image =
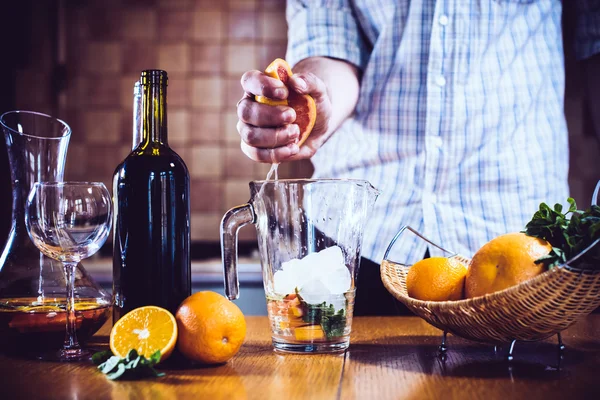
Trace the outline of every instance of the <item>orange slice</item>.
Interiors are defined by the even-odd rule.
[[[177,324],[173,315],[168,311],[162,308],[154,306],[145,306],[133,310],[118,320],[111,330],[110,339],[110,348],[114,355],[121,357],[125,357],[131,349],[135,349],[140,354],[148,358],[158,350],[161,352],[161,362],[169,357],[175,346],[178,334]]]
[[[310,325],[296,328],[294,332],[296,340],[301,341],[306,341],[321,340],[325,338],[325,335],[320,325]]]
[[[310,135],[316,121],[316,105],[314,100],[310,95],[300,94],[290,89],[287,100],[278,100],[272,99],[262,96],[256,96],[255,100],[260,103],[273,106],[280,105],[287,105],[294,109],[296,113],[296,120],[293,122],[298,125],[300,132],[298,146],[302,145]],[[283,59],[277,58],[265,69],[265,74],[281,81],[289,88],[289,79],[293,74],[292,70],[288,63]]]

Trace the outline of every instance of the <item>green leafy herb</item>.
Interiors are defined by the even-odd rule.
[[[112,352],[109,350],[105,351],[99,352],[93,354],[92,357],[92,361],[95,365],[99,365],[103,363],[108,360],[112,356]]]
[[[332,337],[343,336],[346,324],[346,310],[343,308],[334,313],[333,305],[329,305],[328,312],[323,315],[322,314],[321,325],[328,338]]]
[[[600,207],[595,205],[584,211],[578,210],[574,199],[568,198],[569,208],[564,214],[562,205],[556,204],[553,209],[544,203],[540,204],[539,210],[534,215],[524,231],[527,235],[536,237],[546,240],[552,245],[552,249],[548,255],[540,258],[535,262],[543,263],[550,269],[558,265],[565,263],[583,251],[600,238]],[[600,268],[600,248],[595,247],[578,260],[576,266],[585,266],[585,268]]]
[[[155,371],[154,367],[160,360],[161,357],[160,350],[151,355],[149,359],[140,354],[133,348],[124,358],[113,356],[111,352],[107,351],[96,353],[92,356],[92,361],[97,365],[99,370],[111,380],[124,379],[137,379],[147,377],[160,377],[166,374]]]
[[[304,311],[302,318],[304,322],[315,324],[320,324],[327,338],[331,338],[341,336],[343,335],[347,320],[345,307],[336,311],[334,305],[325,302],[318,304],[310,304],[305,301],[296,288],[296,293],[303,307]]]

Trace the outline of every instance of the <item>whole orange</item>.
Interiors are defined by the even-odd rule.
[[[520,233],[510,233],[494,238],[479,249],[473,257],[469,266],[465,284],[465,294],[467,298],[474,297],[502,290],[520,283],[541,274],[545,268],[542,263],[536,264],[535,260],[549,253],[552,247],[547,241]]]
[[[407,291],[409,296],[420,300],[433,301],[459,300],[463,298],[463,293],[465,278],[467,271],[466,267],[459,261],[453,258],[439,257],[432,257],[416,262],[409,270],[406,280]]]
[[[191,360],[206,364],[224,363],[234,356],[239,350],[244,340],[246,333],[246,324],[244,316],[240,309],[233,303],[220,294],[210,291],[196,292],[184,300],[178,309],[175,317],[177,322],[179,334],[177,344],[178,350],[186,357]]]

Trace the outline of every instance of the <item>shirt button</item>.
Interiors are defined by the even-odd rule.
[[[438,21],[440,25],[445,26],[448,24],[449,20],[448,16],[444,15],[441,15]]]
[[[436,79],[436,84],[442,87],[446,85],[446,79],[442,76],[438,76]]]

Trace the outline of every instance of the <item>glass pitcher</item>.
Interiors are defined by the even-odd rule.
[[[325,180],[283,180],[250,182],[251,199],[248,203],[229,210],[223,218],[221,228],[221,243],[224,266],[226,295],[231,299],[238,299],[239,285],[237,271],[237,232],[239,228],[251,222],[256,226],[262,268],[263,280],[274,348],[279,351],[308,353],[342,351],[348,348],[363,234],[369,213],[379,193],[368,181],[323,179]]]
[[[66,282],[62,264],[44,256],[29,239],[25,224],[25,203],[31,188],[36,181],[54,182],[63,180],[64,167],[71,130],[67,123],[44,114],[25,111],[11,111],[0,116],[0,124],[4,133],[8,151],[12,186],[12,224],[5,246],[0,256],[0,350],[14,352],[26,351],[34,355],[62,347],[65,335],[66,315]],[[79,263],[75,273],[75,307],[77,319],[77,334],[82,342],[95,333],[107,319],[110,312],[110,297],[96,284]]]

